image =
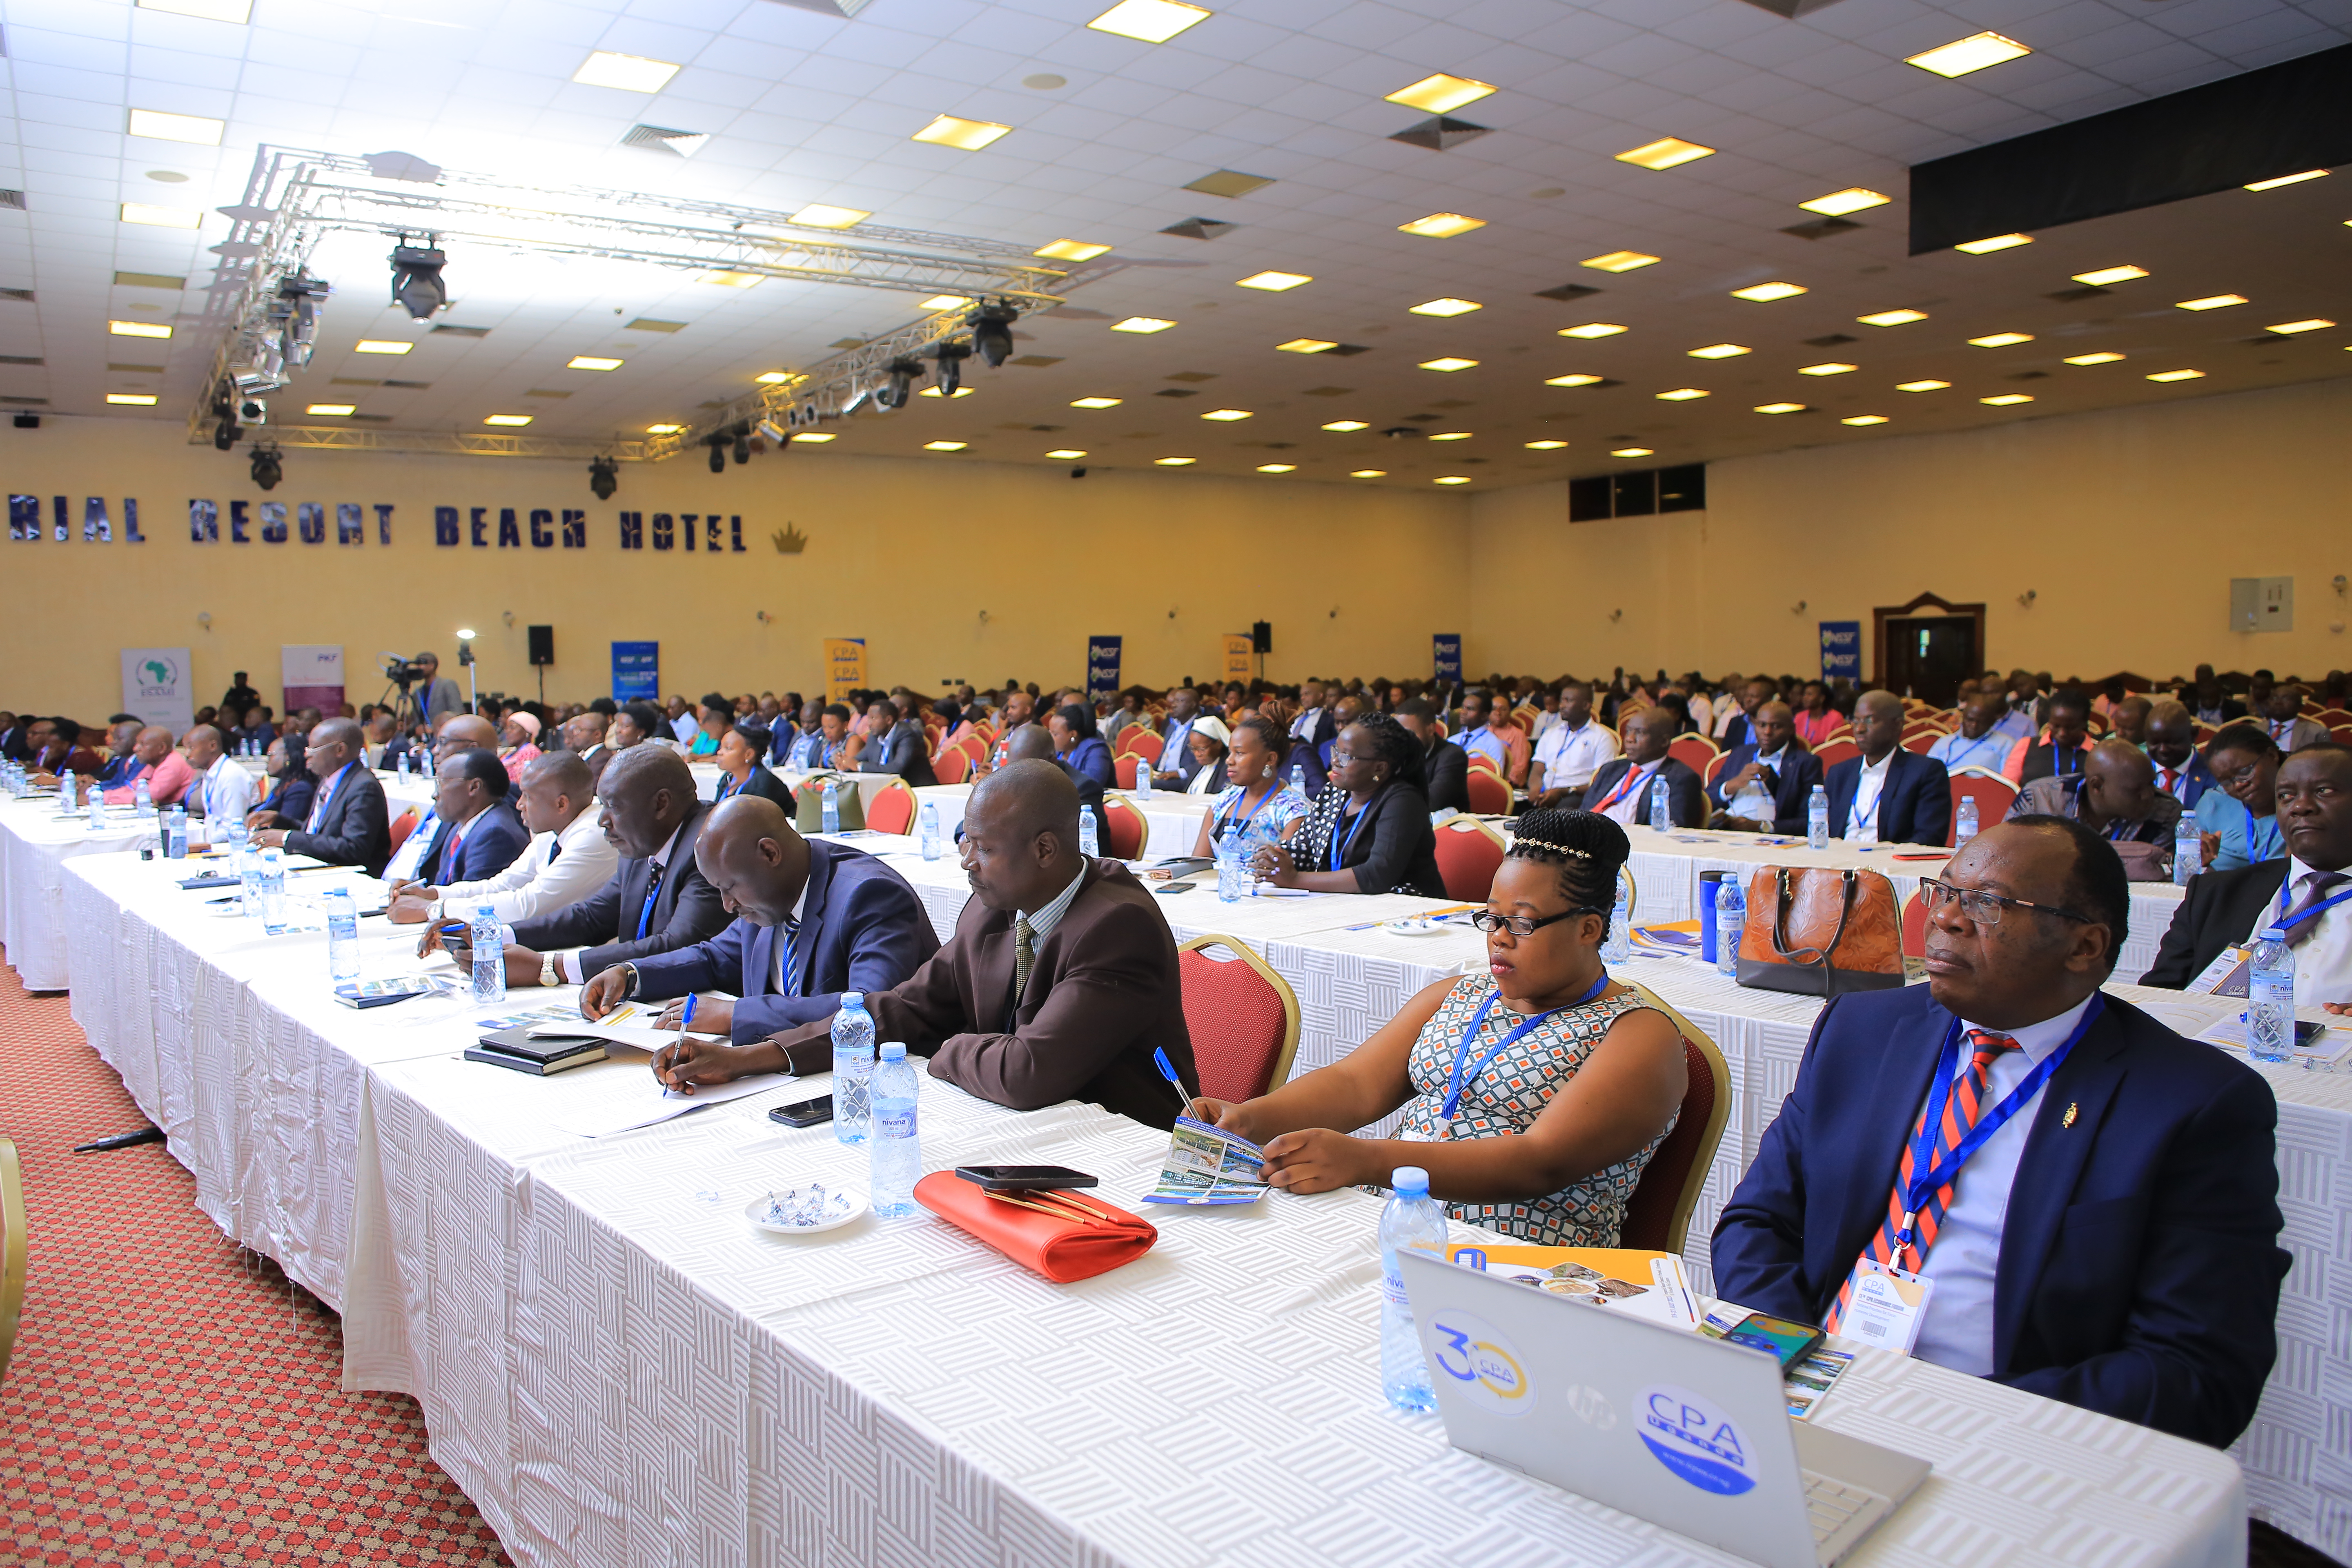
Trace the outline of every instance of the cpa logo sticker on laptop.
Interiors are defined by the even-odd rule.
[[[1525,1415],[1537,1403],[1523,1362],[1509,1341],[1489,1322],[1470,1314],[1447,1310],[1431,1319],[1431,1330],[1437,1345],[1433,1364],[1470,1399],[1488,1412],[1507,1416]]]
[[[1643,1441],[1667,1469],[1694,1487],[1720,1495],[1736,1496],[1752,1489],[1757,1484],[1744,1439],[1726,1415],[1705,1397],[1676,1385],[1651,1385],[1639,1392],[1639,1429]]]

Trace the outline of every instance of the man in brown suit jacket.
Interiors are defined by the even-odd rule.
[[[1049,762],[1013,761],[982,781],[967,803],[960,857],[974,891],[950,940],[901,985],[864,997],[881,1040],[903,1040],[911,1054],[930,1056],[930,1074],[996,1103],[1025,1111],[1076,1098],[1156,1126],[1170,1127],[1199,1082],[1181,1006],[1175,942],[1151,895],[1118,861],[1090,861],[1077,850],[1078,793],[1066,774]],[[657,1053],[652,1065],[662,1083],[683,1091],[758,1072],[823,1073],[831,1068],[830,1019],[803,1025],[740,1047],[693,1038]],[[1154,1049],[1162,1050],[1185,1083],[1181,1093],[1154,1065]]]

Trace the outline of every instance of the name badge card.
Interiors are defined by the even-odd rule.
[[[1908,1355],[1912,1352],[1933,1289],[1933,1280],[1864,1258],[1857,1263],[1850,1300],[1840,1322],[1839,1332],[1874,1346]]]

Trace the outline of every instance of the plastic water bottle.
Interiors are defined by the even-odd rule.
[[[2173,880],[2176,885],[2185,886],[2202,871],[2202,843],[2196,817],[2184,812],[2175,827]]]
[[[2282,1063],[2291,1057],[2294,1026],[2295,960],[2284,930],[2273,925],[2264,930],[2255,946],[2249,965],[2249,998],[2246,1015],[2246,1048],[2253,1060]]]
[[[1100,856],[1099,835],[1094,812],[1082,806],[1079,818],[1079,846],[1082,856],[1090,859]]]
[[[1397,1256],[1403,1250],[1419,1250],[1442,1261],[1445,1256],[1447,1227],[1444,1208],[1429,1195],[1427,1173],[1420,1167],[1394,1168],[1391,1176],[1392,1195],[1381,1214],[1378,1235],[1382,1266],[1381,1343],[1381,1380],[1383,1395],[1393,1408],[1409,1413],[1431,1412],[1436,1407],[1431,1379],[1417,1335]]]
[[[1139,762],[1135,774],[1136,784],[1134,794],[1139,802],[1149,803],[1151,799],[1154,786],[1151,758],[1146,757]]]
[[[1977,803],[1973,795],[1962,797],[1958,805],[1954,834],[1954,847],[1956,850],[1976,837],[1979,829],[1979,821]]]
[[[330,976],[334,984],[357,980],[360,971],[356,908],[350,888],[339,887],[329,890],[322,899],[327,925]]]
[[[1304,798],[1307,796],[1305,773],[1303,764],[1295,763],[1291,768],[1290,778],[1290,786]]]
[[[926,801],[920,810],[920,842],[922,857],[927,861],[937,861],[942,856],[942,841],[937,803]]]
[[[841,832],[837,780],[828,778],[823,786],[821,831],[828,835]]]
[[[1716,898],[1717,954],[1716,966],[1717,973],[1727,977],[1736,977],[1738,953],[1744,930],[1745,913],[1744,894],[1738,880],[1727,876],[1719,884]]]
[[[261,916],[265,931],[268,935],[281,934],[287,930],[285,870],[281,851],[273,847],[261,850],[257,879]]]
[[[504,956],[504,934],[493,907],[486,903],[478,906],[467,927],[467,942],[472,955],[471,976],[471,995],[474,1003],[496,1005],[504,1001],[507,992]]]
[[[75,775],[68,770],[60,773],[58,777],[58,798],[61,814],[69,817],[75,813],[77,806]]]
[[[107,814],[103,790],[99,785],[97,780],[92,779],[88,792],[87,813],[87,830],[91,831],[101,831],[107,826]]]
[[[187,814],[183,806],[175,805],[170,810],[165,820],[165,858],[172,860],[184,860],[187,856],[188,840]]]
[[[1234,902],[1245,896],[1244,880],[1247,874],[1244,866],[1236,835],[1230,832],[1217,842],[1215,851],[1217,897],[1222,902]]]
[[[1809,847],[1816,850],[1826,849],[1829,840],[1829,806],[1825,787],[1818,784],[1812,787],[1808,802],[1807,819],[1807,838]]]
[[[240,886],[240,913],[247,918],[259,918],[263,912],[261,890],[261,852],[255,847],[248,837],[239,842],[236,849],[236,864]]]
[[[409,752],[404,749],[396,756],[396,773],[399,779],[404,783],[410,776]]]
[[[134,783],[134,810],[136,817],[141,820],[152,820],[157,815],[148,778],[142,773]]]
[[[860,994],[843,993],[831,1029],[834,1079],[834,1131],[838,1142],[853,1145],[866,1142],[871,1131],[871,1094],[876,1056],[876,1028]]]
[[[905,1044],[894,1041],[882,1044],[871,1080],[870,1194],[872,1212],[880,1218],[904,1217],[917,1213],[912,1189],[922,1175],[918,1109],[920,1077],[907,1059]]]
[[[1632,956],[1633,897],[1628,883],[1622,876],[1617,882],[1609,931],[1602,947],[1603,963],[1622,963],[1629,962]]]
[[[1669,788],[1666,781],[1662,774],[1654,777],[1649,792],[1649,826],[1653,830],[1662,832],[1670,831],[1672,825]]]

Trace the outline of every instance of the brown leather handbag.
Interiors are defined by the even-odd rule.
[[[1753,874],[1747,893],[1747,918],[1735,967],[1738,985],[1826,997],[1856,991],[1899,987],[1905,984],[1900,919],[1893,885],[1884,875],[1867,869],[1767,867]]]

